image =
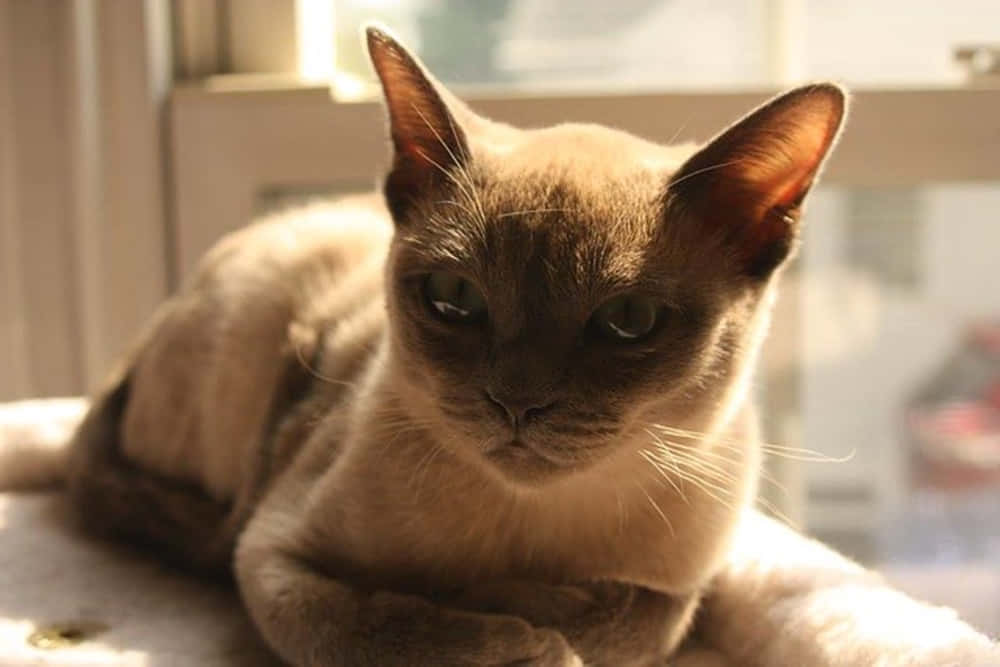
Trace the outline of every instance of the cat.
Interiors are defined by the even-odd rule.
[[[367,48],[384,93],[393,156],[381,196],[357,197],[277,216],[226,236],[205,256],[188,287],[164,305],[97,394],[70,446],[67,486],[83,521],[96,532],[143,543],[186,567],[233,577],[254,624],[276,654],[293,665],[661,665],[687,635],[700,598],[725,559],[740,514],[754,499],[760,450],[748,387],[783,267],[797,247],[802,206],[843,126],[847,96],[830,82],[796,88],[769,101],[702,146],[661,146],[607,127],[569,124],[527,131],[482,118],[449,92],[384,28],[367,27]]]

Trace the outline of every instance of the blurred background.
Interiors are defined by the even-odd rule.
[[[1000,4],[994,0],[729,0],[466,0],[0,0],[0,399],[79,393],[94,385],[160,301],[184,281],[197,257],[218,237],[267,211],[313,198],[371,189],[387,157],[383,121],[358,36],[362,19],[381,18],[421,54],[432,71],[488,116],[527,126],[570,120],[606,122],[660,141],[703,140],[782,86],[829,77],[851,86],[856,102],[843,140],[809,206],[803,251],[788,276],[757,386],[770,442],[808,449],[840,462],[773,460],[762,488],[768,506],[922,598],[950,605],[987,632],[1000,633]]]

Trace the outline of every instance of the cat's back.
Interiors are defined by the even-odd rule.
[[[247,481],[260,439],[276,402],[281,403],[282,380],[290,365],[310,365],[319,331],[364,315],[364,311],[381,300],[381,272],[391,233],[391,224],[380,200],[372,196],[311,205],[275,215],[225,236],[204,256],[187,288],[163,305],[132,356],[129,398],[121,424],[121,449],[130,460],[157,473],[194,482],[219,499],[231,499]]]

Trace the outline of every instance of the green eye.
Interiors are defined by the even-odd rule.
[[[447,321],[454,322],[466,322],[475,320],[483,316],[486,311],[486,303],[480,291],[468,281],[456,275],[444,272],[433,272],[426,277],[423,288],[425,298],[429,307],[435,315]]]
[[[639,340],[650,333],[655,326],[661,309],[658,303],[651,298],[639,295],[622,295],[608,300],[595,311],[591,318],[591,323],[598,333],[609,340],[621,342],[631,342]]]

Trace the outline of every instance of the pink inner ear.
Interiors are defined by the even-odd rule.
[[[827,153],[837,127],[830,114],[828,109],[815,109],[804,118],[792,120],[785,136],[775,142],[774,155],[769,159],[746,170],[743,176],[762,197],[759,210],[761,214],[775,207],[792,207],[801,199],[814,180],[816,171]]]
[[[407,138],[397,140],[396,149],[408,159],[415,162],[431,164],[431,159],[421,147],[421,144]]]
[[[812,162],[793,162],[782,170],[767,177],[747,178],[753,185],[754,189],[762,195],[758,208],[759,215],[763,215],[769,210],[776,207],[791,207],[800,200],[812,182],[814,173],[823,153],[818,152]]]
[[[674,176],[670,185],[681,206],[694,215],[693,233],[713,243],[723,243],[743,257],[745,271],[765,276],[787,257],[795,242],[799,205],[816,178],[816,173],[828,153],[842,120],[845,99],[842,91],[828,83],[793,90],[762,106],[728,129],[693,156]]]
[[[432,79],[422,68],[416,59],[390,37],[378,31],[369,30],[369,53],[382,85],[389,114],[391,135],[396,153],[397,166],[404,165],[422,170],[436,166],[447,167],[465,153],[464,134],[456,125],[446,104]],[[421,182],[427,180],[418,174],[412,174],[411,182]]]

